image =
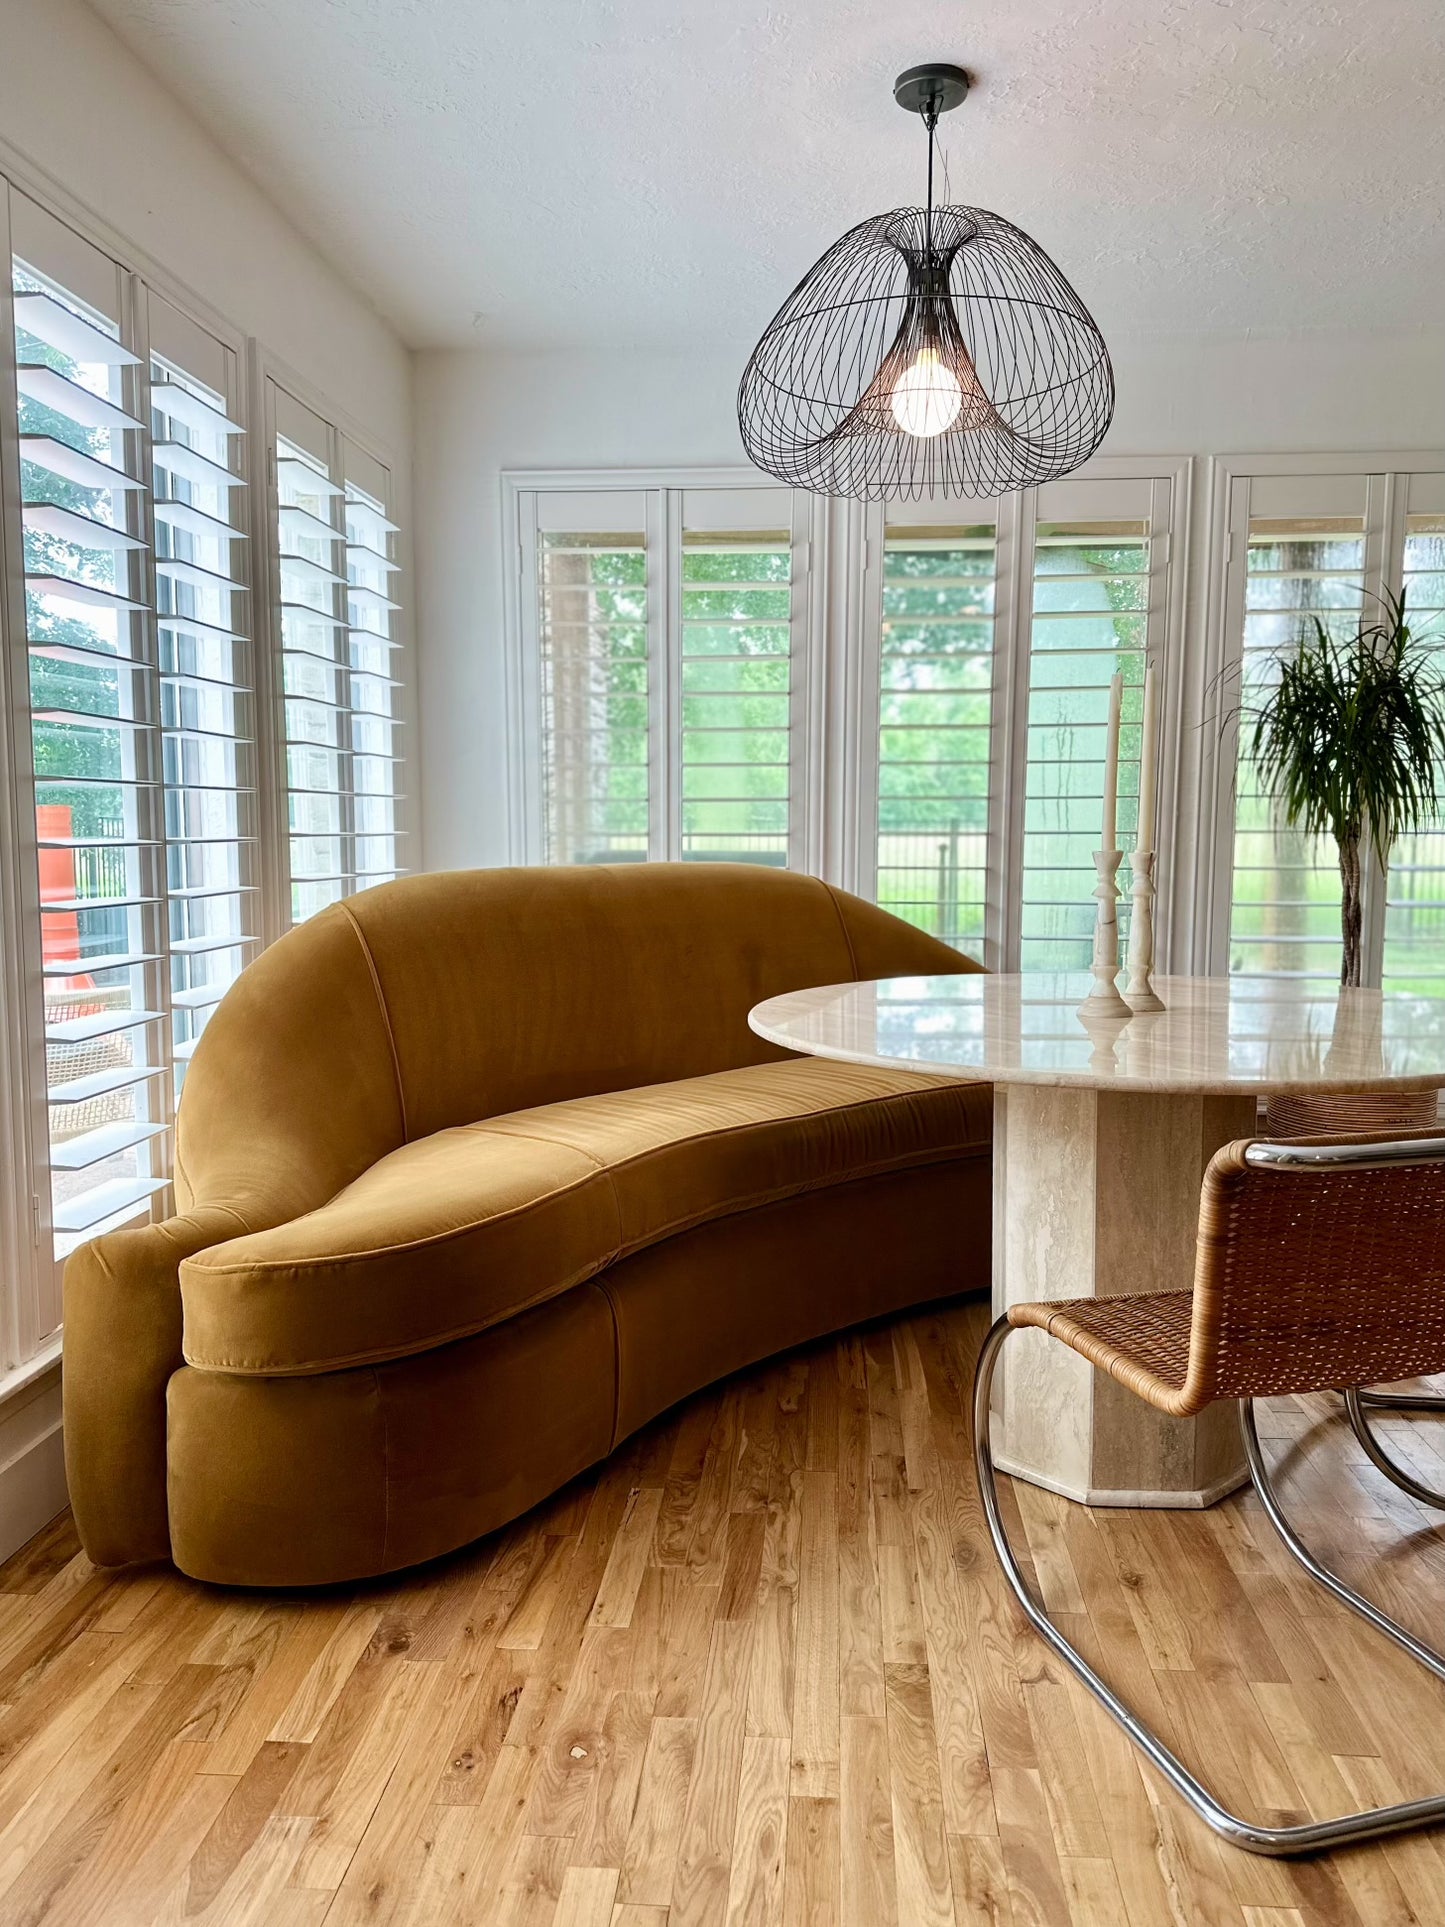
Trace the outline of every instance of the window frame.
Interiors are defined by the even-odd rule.
[[[396,739],[408,745],[415,734],[417,671],[414,648],[411,525],[399,512],[398,479],[405,470],[393,451],[280,357],[253,339],[249,345],[249,406],[256,428],[251,441],[256,532],[253,542],[253,578],[258,609],[257,628],[265,634],[264,662],[258,664],[257,709],[268,717],[260,735],[261,803],[260,833],[267,852],[269,876],[263,946],[292,928],[288,773],[278,532],[277,419],[274,394],[279,390],[318,419],[327,431],[326,476],[344,491],[347,449],[352,448],[388,475],[390,488],[385,514],[398,523],[394,557],[403,593],[390,625],[397,684],[392,696]],[[415,792],[415,748],[401,755],[402,784],[394,797],[396,845],[411,853],[411,860],[398,865],[398,876],[418,869],[419,821]],[[348,786],[345,798],[345,842],[355,852],[354,791]],[[343,494],[341,550],[345,557]]]
[[[745,467],[714,468],[505,471],[501,479],[503,538],[503,601],[509,861],[541,864],[546,846],[542,743],[540,551],[539,496],[641,495],[648,560],[649,718],[649,860],[673,860],[679,855],[682,790],[680,709],[682,622],[682,554],[684,503],[687,493],[776,493],[791,530],[791,699],[789,867],[821,873],[823,821],[815,774],[821,754],[821,708],[828,679],[819,597],[814,588],[813,558],[826,550],[826,504]]]
[[[171,1143],[164,1183],[128,1223],[156,1222],[172,1208],[175,1048],[165,824],[164,726],[157,614],[150,302],[153,297],[215,342],[227,357],[233,386],[226,399],[241,433],[243,496],[238,527],[250,543],[248,341],[239,329],[29,171],[10,167],[8,154],[0,154],[0,241],[7,265],[0,305],[5,370],[0,381],[0,552],[6,581],[0,623],[5,637],[3,783],[0,955],[11,991],[5,1000],[3,1060],[7,1091],[0,1136],[11,1180],[0,1186],[0,1233],[13,1289],[0,1294],[0,1387],[7,1369],[27,1375],[58,1350],[61,1336],[60,1283],[64,1260],[55,1257],[50,1198],[52,1171],[47,1091],[43,956],[24,555],[12,273],[11,194],[18,194],[116,268],[118,340],[138,359],[128,378],[131,408],[139,423],[134,470],[143,480],[137,532],[144,542],[137,563],[143,583],[138,664],[150,671],[155,706],[142,722],[152,774],[145,781],[157,928],[155,1032],[162,1069],[152,1113]],[[248,645],[254,665],[266,648],[253,618]],[[250,571],[237,578],[243,593],[253,585]]]
[[[1332,481],[1359,482],[1364,510],[1364,581],[1366,606],[1386,589],[1398,592],[1402,576],[1410,477],[1445,473],[1445,451],[1437,449],[1219,454],[1210,459],[1206,492],[1207,528],[1203,589],[1188,705],[1196,743],[1180,801],[1189,789],[1198,833],[1188,851],[1191,874],[1179,877],[1177,900],[1193,934],[1190,955],[1178,964],[1206,975],[1228,975],[1234,872],[1235,786],[1239,749],[1239,714],[1234,706],[1243,645],[1248,539],[1254,485],[1268,482],[1284,492],[1296,484],[1307,515],[1310,489]],[[1363,919],[1362,984],[1379,986],[1383,967],[1385,903],[1384,878],[1373,852],[1367,852],[1362,875]]]
[[[252,867],[260,905],[249,956],[289,928],[275,829],[285,823],[284,764],[278,793],[272,701],[277,687],[280,638],[268,586],[274,572],[262,506],[270,501],[261,397],[268,369],[338,427],[346,446],[389,474],[391,517],[401,524],[393,549],[403,593],[392,627],[399,687],[392,692],[405,756],[397,810],[398,829],[416,844],[416,812],[407,794],[415,772],[410,735],[416,677],[412,630],[411,535],[406,463],[146,251],[138,247],[0,137],[0,246],[12,251],[11,197],[18,194],[115,266],[120,340],[136,356],[137,473],[145,476],[143,578],[148,586],[142,625],[145,661],[155,670],[155,714],[145,717],[157,748],[154,810],[163,827],[167,788],[161,751],[164,732],[156,616],[149,304],[158,300],[225,351],[229,371],[226,413],[241,429],[239,608],[248,611],[256,820]],[[53,1258],[48,1199],[51,1171],[45,1073],[44,987],[26,603],[12,274],[6,274],[0,302],[0,694],[6,709],[0,736],[0,964],[8,990],[0,1005],[0,1154],[5,1164],[0,1193],[0,1400],[53,1370],[61,1348],[59,1262]],[[174,1031],[169,939],[159,946],[160,1034],[167,1074],[161,1080],[166,1126],[173,1124]],[[169,1157],[163,1186],[132,1222],[153,1222],[173,1207]],[[158,913],[163,934],[169,926],[165,839],[157,844]]]
[[[509,861],[529,864],[544,861],[538,500],[547,494],[645,494],[649,505],[649,626],[658,630],[653,656],[680,634],[671,560],[680,550],[680,502],[688,489],[772,489],[794,498],[794,644],[801,623],[805,682],[790,779],[803,822],[790,851],[790,865],[871,898],[876,882],[878,743],[884,539],[887,507],[791,491],[750,467],[503,471],[501,485]],[[1184,643],[1193,457],[1100,457],[1060,483],[984,502],[963,498],[898,504],[896,519],[947,526],[976,520],[996,523],[994,722],[991,741],[987,965],[994,970],[1018,968],[1021,893],[1009,883],[1022,875],[1034,529],[1041,494],[1048,520],[1119,512],[1099,507],[1129,491],[1147,506],[1151,532],[1146,646],[1163,667],[1158,825],[1161,875],[1173,869],[1179,721],[1185,686]],[[669,799],[675,794],[679,745],[676,729],[665,731],[666,758],[653,775]],[[1161,898],[1156,954],[1168,956],[1169,906]]]

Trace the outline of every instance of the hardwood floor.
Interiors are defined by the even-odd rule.
[[[0,1922],[131,1923],[537,1927],[934,1927],[987,1921],[1017,1927],[1439,1923],[1445,1916],[1445,1832],[1299,1864],[1270,1863],[1220,1846],[1138,1763],[1130,1747],[1041,1647],[1007,1597],[983,1531],[968,1459],[967,1386],[987,1312],[972,1301],[823,1343],[690,1400],[528,1518],[469,1551],[403,1579],[311,1597],[216,1592],[167,1572],[97,1575],[60,1520],[0,1571]],[[1445,1694],[1296,1575],[1248,1496],[1201,1514],[1093,1514],[1019,1485],[1009,1505],[1047,1597],[1085,1648],[1229,1799],[1291,1817],[1445,1786]],[[1445,1533],[1362,1461],[1329,1399],[1273,1407],[1264,1429],[1301,1523],[1321,1550],[1428,1637],[1445,1598]],[[1386,1427],[1422,1477],[1445,1484],[1445,1423]]]

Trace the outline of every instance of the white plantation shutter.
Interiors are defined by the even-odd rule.
[[[520,764],[514,784],[523,861],[733,858],[819,869],[994,968],[1085,967],[1089,958],[1109,679],[1118,667],[1127,681],[1120,832],[1133,841],[1144,666],[1158,664],[1166,707],[1177,685],[1183,591],[1171,544],[1187,513],[1188,462],[1098,464],[1100,471],[1002,502],[944,500],[876,507],[829,502],[774,486],[660,481],[509,477],[504,495],[518,550],[510,629]],[[1159,824],[1169,862],[1167,804]]]
[[[1384,926],[1383,987],[1433,996],[1445,994],[1445,818],[1443,814],[1425,829],[1400,839],[1392,853],[1388,874]],[[1437,668],[1445,672],[1445,474],[1422,473],[1399,478],[1397,486],[1406,504],[1398,580],[1405,593],[1410,626],[1431,641]]]
[[[288,822],[286,839],[293,923],[356,891],[389,879],[400,873],[402,769],[396,543],[399,529],[389,513],[390,477],[385,467],[275,382],[268,383],[275,499],[275,578]]]
[[[1118,820],[1121,846],[1135,840],[1143,673],[1155,662],[1167,695],[1174,676],[1182,605],[1171,540],[1184,511],[1188,467],[1180,462],[1132,475],[1121,461],[1108,473],[1084,475],[1000,501],[898,503],[869,523],[871,634],[864,635],[862,748],[856,778],[865,835],[871,825],[871,869],[859,863],[858,885],[885,906],[995,969],[1086,969],[1091,955],[1109,684],[1116,668],[1126,680]],[[1161,818],[1167,864],[1170,823]]]
[[[57,1261],[94,1233],[145,1214],[166,1183],[169,1118],[160,693],[150,606],[144,366],[122,335],[124,285],[118,267],[21,197],[12,195],[12,272],[26,640],[29,659],[29,752],[34,776],[38,943],[44,1046],[44,1118],[35,1152],[48,1164],[49,1182],[36,1204],[40,1233]],[[42,1283],[38,1338],[58,1320],[58,1292]]]
[[[1143,684],[1148,661],[1166,671],[1168,545],[1173,516],[1171,483],[1161,480],[1115,481],[1081,476],[1041,488],[1031,502],[1028,683],[1025,745],[1018,968],[1084,970],[1090,964],[1096,908],[1094,852],[1100,847],[1109,689],[1116,671],[1124,678],[1117,809],[1121,948],[1127,945],[1131,872],[1127,853],[1136,843]]]
[[[285,920],[278,904],[288,867],[275,809],[290,807],[297,915],[403,868],[401,571],[390,474],[369,449],[261,382],[265,448],[279,451],[271,540],[254,541],[246,341],[177,290],[167,292],[0,177],[0,245],[11,259],[0,315],[9,337],[0,394],[0,540],[6,731],[0,742],[0,810],[8,866],[0,881],[0,953],[5,961],[0,1120],[6,1179],[0,1199],[0,1374],[42,1351],[60,1323],[60,1263],[91,1237],[169,1210],[175,1104],[192,1051],[228,987]],[[258,654],[257,619],[276,656]]]
[[[1229,894],[1228,969],[1248,975],[1281,976],[1325,988],[1338,981],[1340,950],[1340,885],[1333,843],[1326,837],[1310,837],[1286,825],[1279,803],[1264,790],[1251,753],[1255,714],[1275,679],[1278,665],[1317,618],[1336,637],[1353,633],[1366,603],[1370,517],[1367,481],[1362,475],[1243,477],[1232,484],[1230,512],[1232,541],[1226,599],[1232,665],[1222,687],[1220,707],[1238,709],[1234,766],[1232,867]]]
[[[782,488],[688,489],[681,492],[676,622],[669,639],[671,731],[680,774],[672,846],[684,860],[750,861],[781,866],[801,863],[804,836],[799,789],[805,682],[803,632],[795,583],[795,509],[792,494]]]
[[[171,1045],[179,1079],[210,1014],[257,949],[260,926],[256,711],[248,577],[246,489],[243,476],[240,373],[234,352],[153,294],[147,305],[151,367],[152,461],[158,648],[161,691]]]
[[[56,1262],[98,1232],[143,1218],[166,1202],[174,1096],[196,1035],[255,946],[255,773],[244,566],[244,485],[239,474],[238,355],[21,197],[12,195],[12,294],[16,356],[16,419],[29,664],[29,757],[35,805],[37,955],[45,1052],[43,1123],[33,1132],[34,1155],[49,1171],[36,1213],[42,1242]],[[38,1336],[59,1314],[54,1289],[43,1282]]]
[[[287,798],[291,921],[302,921],[349,891],[349,645],[346,603],[344,485],[334,475],[333,431],[282,391],[272,390],[277,419],[273,466],[276,495],[276,577]]]
[[[537,750],[535,791],[528,799],[531,853],[554,863],[672,859],[801,864],[806,841],[807,602],[800,591],[804,509],[785,488],[730,488],[550,490],[522,495],[518,530],[530,677],[525,711]]]
[[[774,486],[660,481],[509,477],[504,494],[518,549],[510,634],[520,760],[516,855],[526,861],[735,858],[819,869],[994,968],[1085,967],[1089,958],[1109,679],[1118,667],[1127,681],[1120,832],[1133,841],[1144,667],[1159,666],[1165,713],[1177,687],[1183,596],[1171,544],[1186,515],[1189,465],[1184,461],[1098,464],[1100,471],[1002,502],[943,500],[878,507],[826,502]],[[1167,874],[1172,823],[1165,803],[1159,819]]]
[[[167,1208],[175,1095],[196,1036],[257,943],[256,786],[239,354],[23,196],[9,194],[15,348],[14,443],[23,562],[28,709],[15,716],[34,802],[33,928],[17,934],[23,971],[37,979],[28,1019],[44,1042],[32,1065],[29,1149],[38,1179],[34,1216],[40,1251],[22,1351],[33,1348],[59,1320],[58,1263],[88,1238]]]
[[[933,505],[899,504],[889,511],[883,530],[876,739],[876,899],[885,907],[983,962],[997,933],[996,904],[990,905],[1000,775],[995,734],[999,659],[996,645],[1000,536],[992,505],[951,502]]]
[[[649,506],[642,493],[620,491],[595,497],[562,494],[540,501],[528,534],[535,553],[542,860],[565,863],[638,859],[661,854],[661,826],[654,818],[654,738],[653,700],[662,680],[655,669],[653,640],[654,586],[650,579]]]
[[[348,632],[348,695],[350,713],[352,869],[356,888],[370,887],[400,875],[403,829],[398,820],[402,758],[401,680],[396,674],[399,645],[396,629],[400,606],[395,598],[400,570],[395,551],[399,528],[386,512],[391,485],[387,470],[361,450],[343,443],[344,518],[346,533]]]

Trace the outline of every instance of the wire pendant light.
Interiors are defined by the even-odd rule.
[[[907,70],[894,85],[895,100],[923,119],[928,138],[927,206],[898,209],[862,222],[837,241],[799,283],[767,328],[743,374],[738,400],[740,430],[749,457],[760,469],[791,485],[825,495],[871,499],[960,494],[990,498],[1055,479],[1078,467],[1099,447],[1113,416],[1112,366],[1100,330],[1056,265],[1032,239],[1003,218],[984,209],[932,205],[937,120],[967,96],[968,76],[958,67],[932,64]]]

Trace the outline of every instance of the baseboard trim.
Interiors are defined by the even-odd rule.
[[[0,1560],[8,1558],[62,1511],[69,1502],[64,1463],[60,1367],[57,1359],[0,1403]]]
[[[1207,1509],[1249,1481],[1248,1468],[1241,1468],[1202,1490],[1173,1491],[1076,1488],[1013,1464],[1005,1456],[994,1454],[996,1470],[1091,1508],[1170,1509]]]

